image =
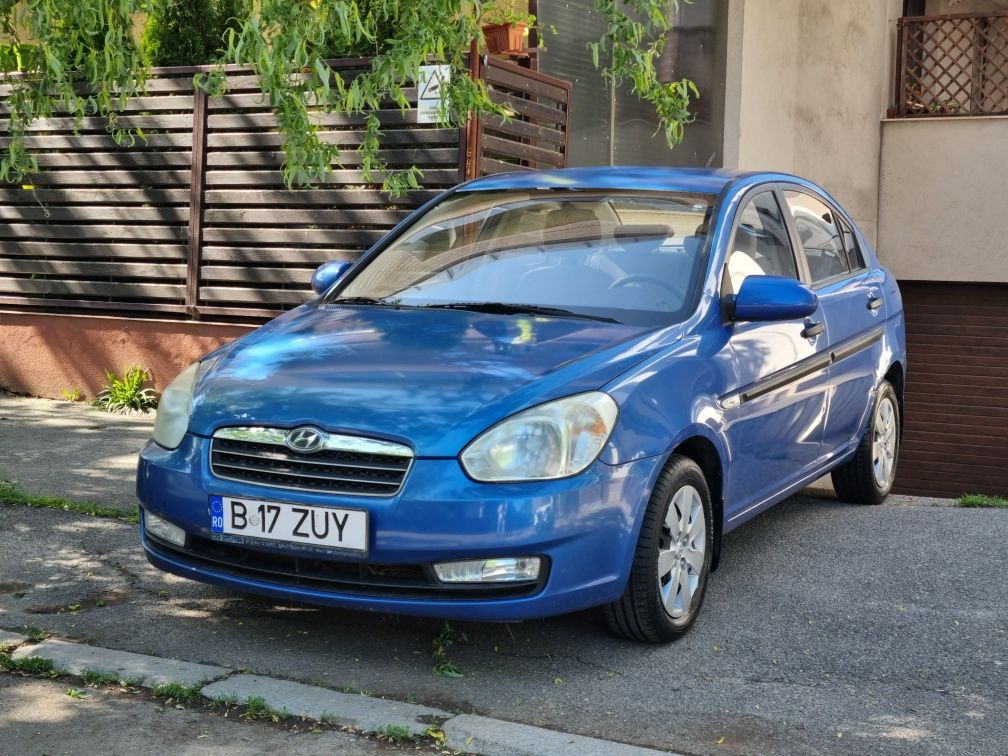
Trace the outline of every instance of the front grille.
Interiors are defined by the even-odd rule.
[[[344,562],[312,557],[286,555],[212,540],[190,534],[185,548],[164,542],[145,532],[149,547],[156,553],[226,574],[262,580],[281,585],[333,591],[337,593],[382,597],[491,598],[520,597],[532,595],[540,590],[545,582],[548,565],[544,558],[539,580],[525,583],[469,585],[439,583],[426,565],[408,564],[381,564],[356,561]]]
[[[412,462],[412,452],[406,447],[387,442],[319,433],[324,439],[323,447],[316,452],[298,452],[286,447],[284,440],[288,431],[268,429],[245,429],[227,428],[216,432],[211,442],[210,461],[212,474],[220,478],[280,488],[366,496],[391,496],[399,491]]]

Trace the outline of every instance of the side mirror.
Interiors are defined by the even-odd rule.
[[[351,265],[351,262],[344,260],[334,260],[325,263],[316,269],[311,280],[311,285],[314,291],[320,295],[326,292],[338,279],[344,275]]]
[[[753,275],[745,278],[738,293],[734,297],[728,309],[734,321],[780,321],[800,319],[813,314],[818,306],[818,299],[815,293],[804,284],[794,279],[776,276],[762,275]]]

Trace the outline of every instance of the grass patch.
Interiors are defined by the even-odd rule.
[[[114,673],[88,669],[83,669],[81,673],[82,678],[86,684],[94,686],[101,685],[118,685],[120,682],[118,675]]]
[[[233,707],[238,705],[239,701],[236,695],[232,693],[233,694],[219,695],[210,699],[210,705],[217,708],[224,707]]]
[[[285,711],[280,711],[270,708],[262,697],[254,696],[249,696],[245,702],[245,710],[240,717],[248,721],[268,719],[275,723],[278,723],[288,718],[289,714]]]
[[[390,724],[379,730],[377,734],[380,739],[393,743],[401,743],[412,740],[412,734],[406,727],[399,725],[394,725]]]
[[[18,659],[14,659],[7,655],[0,655],[0,666],[5,669],[12,672],[18,672],[26,675],[45,676],[57,676],[52,660],[42,657],[29,657]]]
[[[33,508],[42,508],[55,509],[102,518],[117,519],[132,523],[139,523],[139,511],[137,507],[127,510],[123,510],[117,507],[87,502],[70,500],[54,496],[30,494],[26,492],[18,485],[5,481],[0,481],[0,502],[4,503],[21,505]]]
[[[169,683],[165,684],[156,684],[151,687],[152,695],[158,698],[165,698],[168,702],[187,703],[193,703],[199,701],[201,697],[202,684],[188,686],[178,683]]]
[[[959,506],[970,508],[995,508],[1008,509],[1008,498],[981,494],[963,494],[959,499]]]
[[[48,633],[42,629],[32,625],[24,625],[20,628],[19,632],[25,636],[30,642],[37,643],[41,642],[48,637]]]
[[[468,636],[463,632],[452,628],[446,620],[441,630],[432,640],[433,674],[442,677],[457,678],[465,676],[461,669],[447,657],[447,650],[455,645],[468,642]]]

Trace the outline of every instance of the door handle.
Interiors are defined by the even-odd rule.
[[[822,322],[812,322],[806,322],[806,326],[800,334],[803,338],[812,338],[821,334],[824,330],[824,326]]]
[[[874,311],[880,308],[883,303],[883,299],[880,297],[874,296],[869,299],[867,304],[867,308]]]

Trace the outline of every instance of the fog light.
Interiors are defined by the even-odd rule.
[[[162,540],[184,547],[186,543],[186,532],[177,526],[145,510],[144,511],[144,526],[146,531],[150,534]]]
[[[434,570],[438,579],[446,583],[473,583],[529,581],[538,579],[540,568],[540,557],[526,557],[524,558],[498,558],[447,562],[434,564]]]

